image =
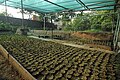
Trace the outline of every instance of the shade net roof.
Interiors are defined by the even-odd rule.
[[[45,13],[57,12],[64,11],[77,11],[92,10],[90,9],[95,10],[109,10],[114,9],[115,4],[115,0],[22,0],[23,4],[23,8],[27,10],[35,11]],[[21,0],[6,0],[6,5],[12,7],[17,8],[21,8]],[[3,5],[5,5],[5,0],[0,0],[0,4]]]

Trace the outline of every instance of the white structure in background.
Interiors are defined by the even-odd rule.
[[[60,30],[63,28],[62,25],[62,21],[60,20],[58,21],[54,21],[54,24],[57,25],[57,29]]]

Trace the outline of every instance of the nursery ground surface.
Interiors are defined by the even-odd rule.
[[[28,38],[23,36],[19,36],[13,35],[15,36],[0,36],[0,44],[4,45],[3,46],[16,60],[38,80],[115,80],[116,78],[114,67],[113,62],[114,64],[114,61],[115,53],[109,53],[101,51],[84,49],[82,48],[73,47],[52,42],[48,41],[38,40],[39,39]]]
[[[71,34],[71,36],[75,36],[81,38],[95,40],[110,40],[112,36],[112,33],[106,33],[102,32],[104,33],[100,33],[86,32],[75,32]]]

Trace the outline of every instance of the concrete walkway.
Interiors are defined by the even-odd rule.
[[[115,53],[112,51],[102,49],[94,48],[90,48],[89,46],[83,45],[79,45],[65,41],[61,40],[53,39],[49,39],[41,38],[34,36],[27,36],[29,37],[42,40],[47,41],[49,41],[61,44],[70,46],[80,48],[91,50],[95,50],[104,52],[109,53]]]

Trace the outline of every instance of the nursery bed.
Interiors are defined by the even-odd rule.
[[[3,46],[9,53],[11,55],[29,72],[32,76],[39,80],[69,80],[67,79],[74,80],[78,79],[77,80],[81,79],[86,80],[98,80],[96,79],[105,80],[114,80],[116,79],[115,74],[114,67],[113,65],[115,53],[113,52],[106,52],[98,50],[83,49],[83,48],[74,47],[67,45],[65,45],[49,41],[45,41],[31,38],[20,36],[3,36],[0,38],[0,42]]]

